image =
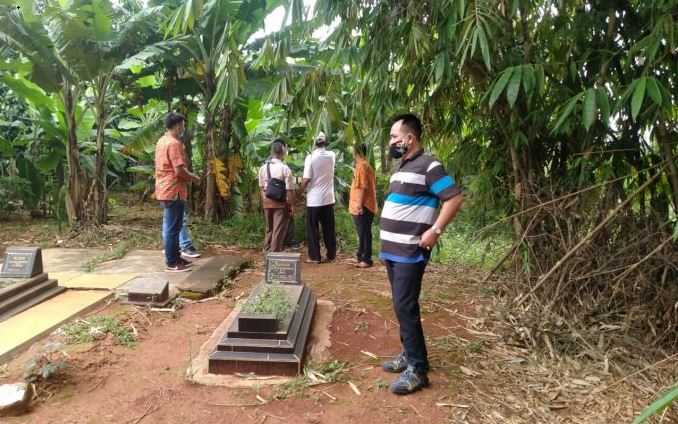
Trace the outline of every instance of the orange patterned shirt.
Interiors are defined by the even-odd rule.
[[[188,184],[187,180],[178,178],[175,171],[175,167],[185,166],[185,162],[182,143],[167,131],[158,141],[156,145],[155,160],[155,176],[156,180],[155,189],[156,200],[186,200],[188,196]]]
[[[353,180],[351,185],[348,210],[351,215],[359,215],[358,209],[360,194],[360,189],[366,189],[363,207],[367,209],[375,215],[378,210],[376,195],[376,187],[375,172],[366,160],[359,158],[356,163]]]

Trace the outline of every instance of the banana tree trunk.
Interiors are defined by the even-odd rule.
[[[95,225],[102,225],[107,223],[107,165],[105,143],[105,131],[107,116],[105,97],[109,80],[108,75],[95,80],[95,117],[97,126],[96,141],[95,175],[88,198],[91,209],[91,223]]]
[[[84,192],[86,183],[84,175],[80,167],[77,140],[75,116],[75,102],[73,98],[73,88],[70,83],[66,82],[62,90],[61,94],[64,105],[68,132],[67,135],[67,146],[66,150],[68,167],[68,176],[66,183],[67,193],[65,197],[66,208],[69,225],[72,229],[83,223],[84,213]]]

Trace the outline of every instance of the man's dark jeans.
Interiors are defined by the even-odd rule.
[[[417,372],[428,372],[427,351],[421,321],[419,301],[422,279],[427,262],[407,263],[395,262],[387,260],[385,262],[392,293],[394,307],[400,328],[400,337],[408,364],[412,365]]]
[[[174,266],[180,257],[179,235],[181,231],[183,223],[184,211],[186,202],[183,200],[175,200],[167,201],[161,200],[160,203],[163,207],[162,235],[165,253],[166,266]]]
[[[363,208],[362,214],[352,216],[356,227],[359,240],[359,246],[356,257],[359,262],[363,262],[371,265],[373,264],[372,255],[372,226],[374,215],[372,212],[365,208]]]
[[[308,254],[310,259],[318,261],[322,260],[320,250],[320,234],[319,227],[322,227],[323,240],[327,251],[327,260],[334,260],[336,257],[336,238],[335,227],[334,204],[315,207],[307,207],[307,232]]]

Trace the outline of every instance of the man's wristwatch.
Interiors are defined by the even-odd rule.
[[[443,231],[443,228],[440,227],[435,224],[433,224],[431,228],[434,232],[437,235],[441,235]]]

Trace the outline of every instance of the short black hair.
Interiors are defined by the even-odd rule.
[[[274,139],[273,143],[280,143],[284,146],[288,146],[288,142],[281,138],[277,138],[275,139]]]
[[[170,112],[165,116],[164,121],[164,122],[166,129],[170,129],[174,127],[176,125],[182,122],[186,122],[186,117],[183,115],[179,113],[174,112]]]
[[[356,143],[353,149],[355,153],[362,157],[366,158],[367,156],[367,145],[363,143]]]
[[[423,131],[421,122],[419,118],[415,115],[410,113],[405,113],[395,116],[391,121],[391,125],[392,125],[399,121],[402,121],[402,125],[410,132],[414,134],[418,140],[421,140],[421,136]]]
[[[275,140],[277,141],[274,141],[271,147],[271,155],[281,155],[284,151],[284,145],[281,141]]]

